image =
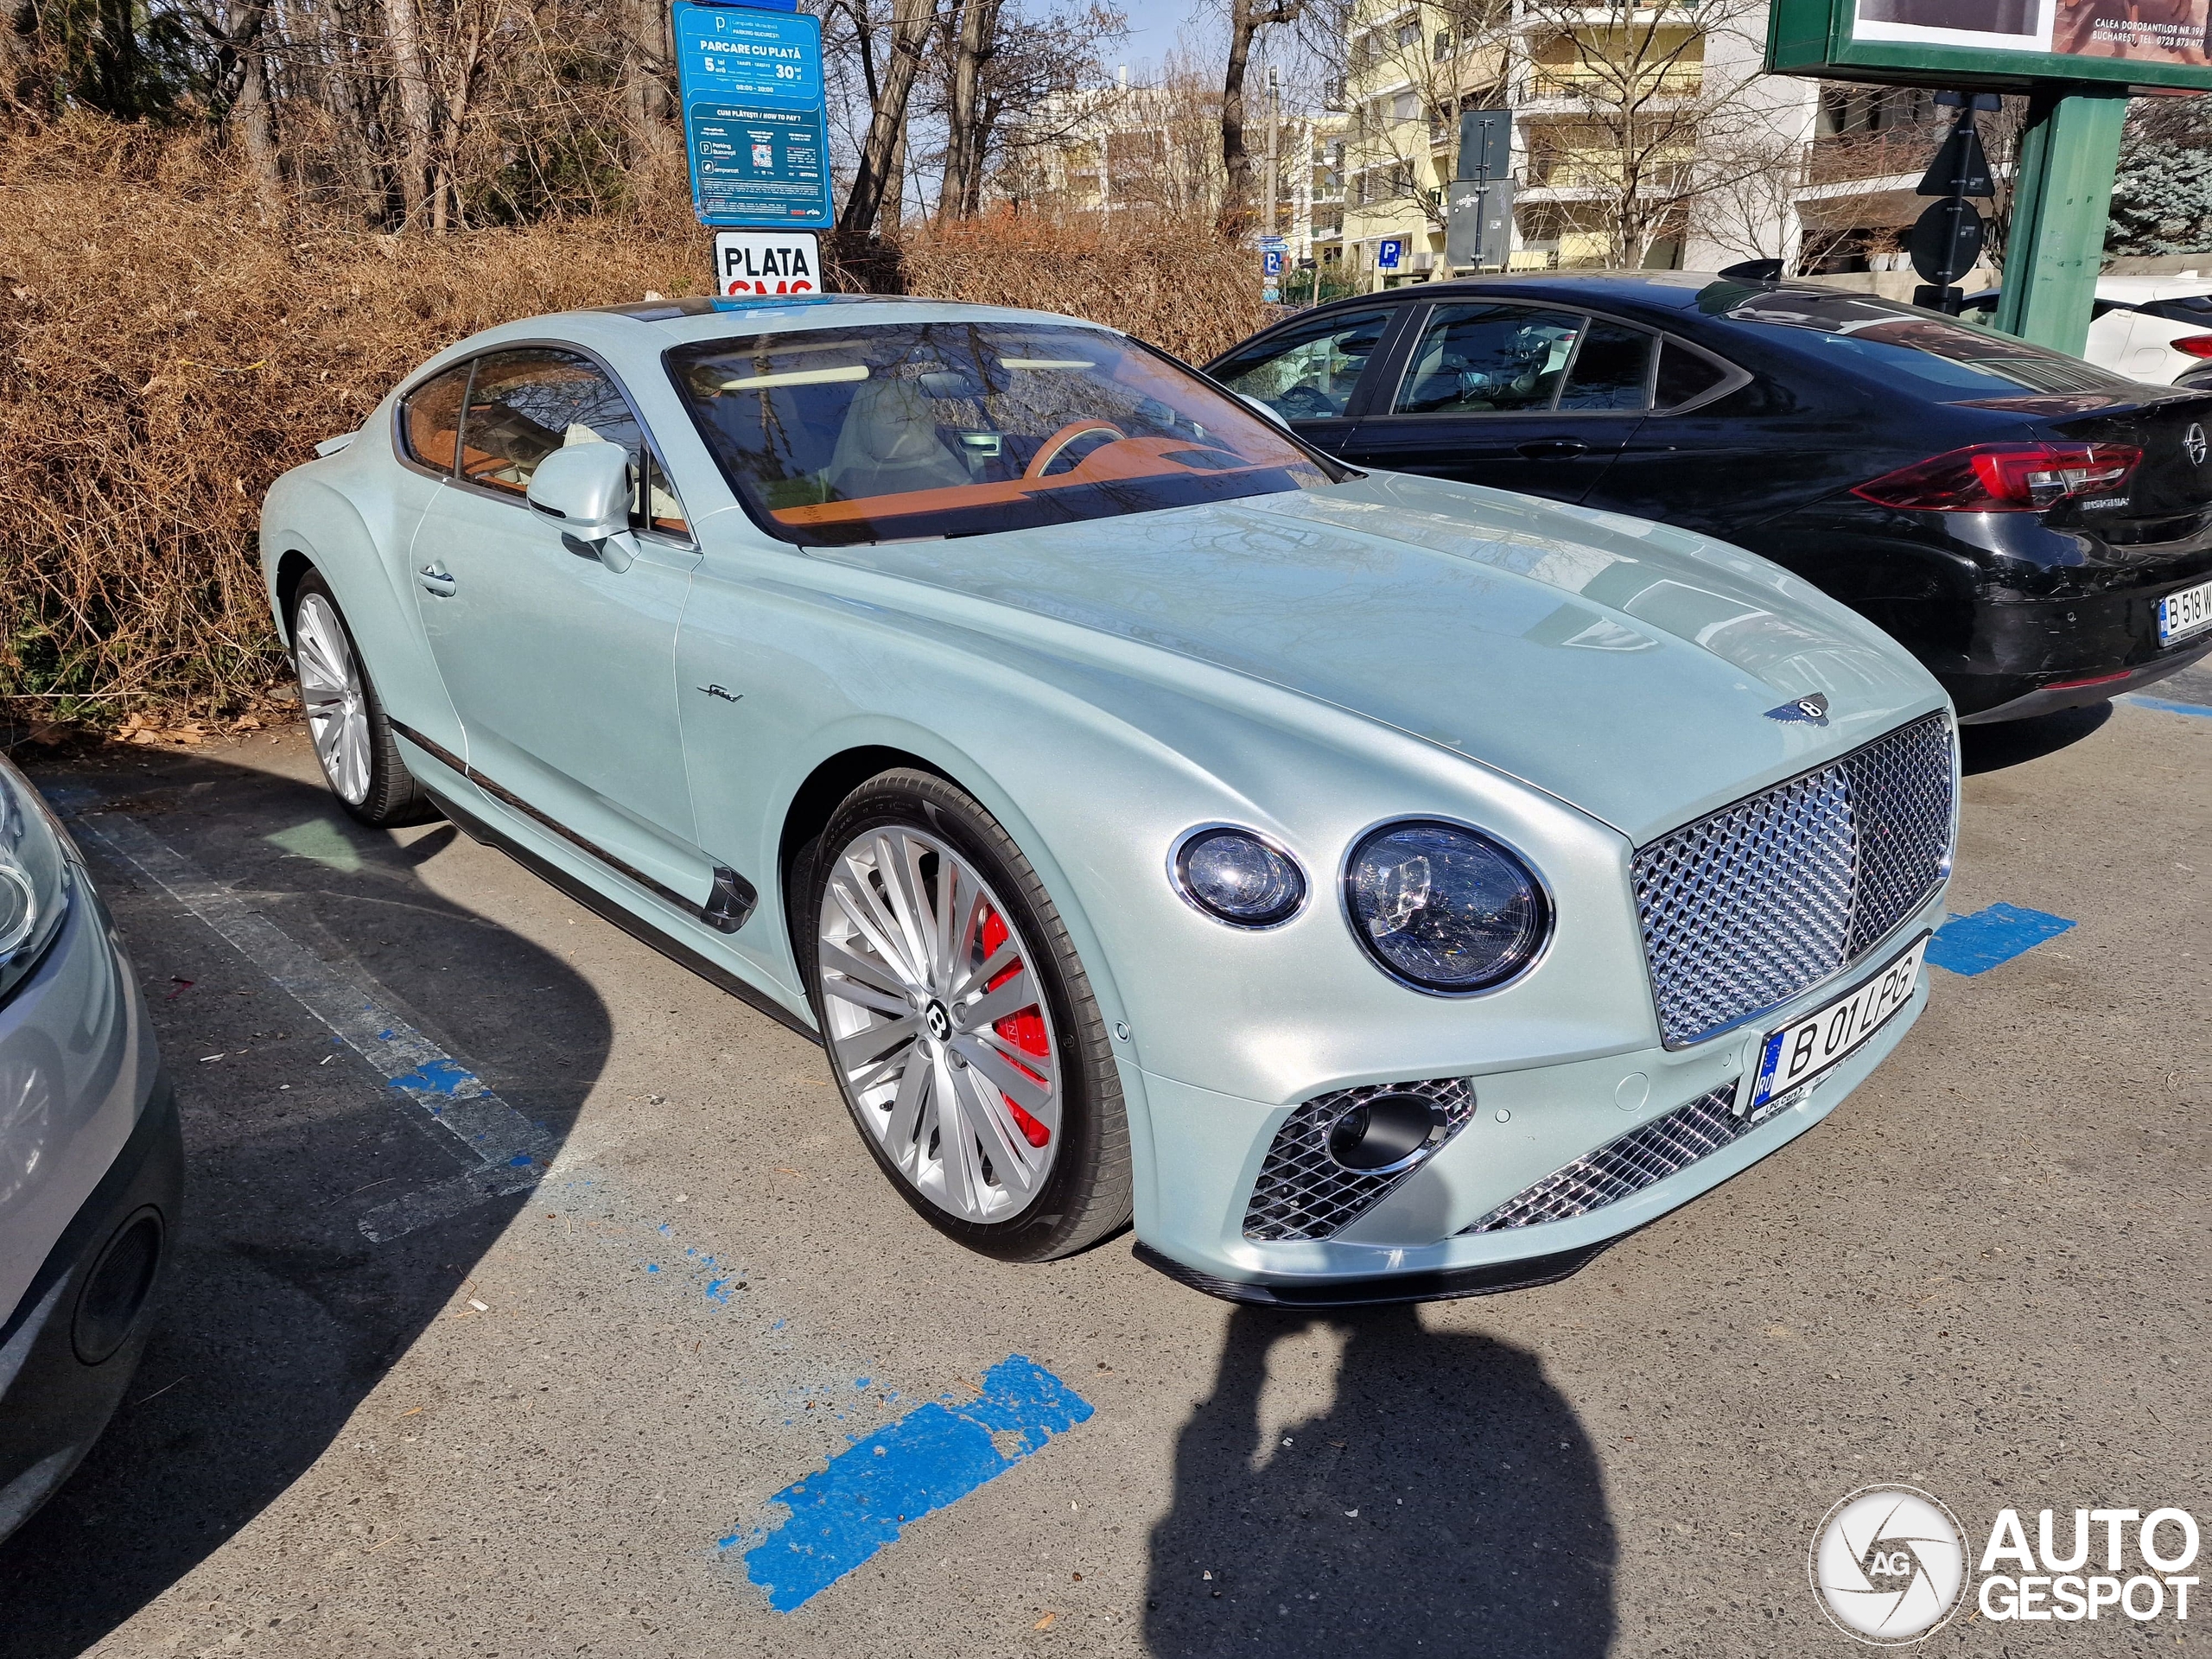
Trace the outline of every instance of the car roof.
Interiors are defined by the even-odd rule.
[[[2163,275],[2144,276],[2100,276],[2094,289],[2097,297],[2126,300],[2151,300],[2212,294],[2212,280],[2202,279],[2197,272],[2189,271]]]
[[[1484,297],[1541,297],[1561,303],[1688,313],[1699,310],[1715,288],[1726,290],[1729,303],[1756,295],[1799,293],[1812,298],[1834,298],[1853,292],[1821,284],[1788,281],[1763,281],[1681,270],[1629,271],[1592,270],[1497,274],[1429,282],[1331,301],[1319,310],[1332,311],[1377,303],[1401,303]]]
[[[858,324],[958,321],[1044,321],[1101,328],[1105,325],[1046,312],[915,296],[816,294],[809,295],[682,298],[644,301],[561,314],[559,321],[573,323],[605,318],[647,326],[672,344],[747,334]]]
[[[1055,314],[917,296],[859,295],[807,295],[802,296],[656,299],[537,315],[499,324],[452,344],[417,366],[401,385],[412,386],[464,359],[505,346],[560,342],[620,358],[696,342],[854,324],[995,321],[1085,327],[1120,334],[1109,326]]]

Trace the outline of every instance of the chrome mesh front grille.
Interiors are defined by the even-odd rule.
[[[1516,1228],[1580,1216],[1619,1201],[1678,1172],[1738,1138],[1755,1125],[1751,1116],[1736,1116],[1732,1109],[1738,1084],[1734,1081],[1645,1124],[1543,1178],[1460,1231],[1471,1234]]]
[[[1446,1129],[1438,1147],[1460,1129],[1471,1116],[1475,1095],[1466,1078],[1446,1078],[1364,1086],[1334,1091],[1306,1103],[1294,1111],[1272,1141],[1249,1200],[1243,1230],[1245,1238],[1261,1242],[1316,1240],[1331,1237],[1404,1181],[1419,1165],[1388,1173],[1352,1170],[1338,1164],[1327,1153],[1328,1135],[1338,1118],[1362,1103],[1388,1094],[1409,1093],[1425,1096],[1442,1107]]]
[[[1665,1045],[1675,1048],[1789,1000],[1856,962],[1930,894],[1948,863],[1953,813],[1952,734],[1946,717],[1933,714],[1864,746],[1828,766],[1753,795],[1661,837],[1636,854],[1632,880]]]

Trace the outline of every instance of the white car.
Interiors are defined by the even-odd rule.
[[[2212,281],[2192,270],[2169,276],[2107,276],[2100,278],[2095,288],[2091,326],[2082,355],[2089,362],[2141,383],[2198,385],[2212,384]],[[1961,309],[1962,319],[1985,325],[1993,322],[2000,290],[1990,289],[1967,297]]]

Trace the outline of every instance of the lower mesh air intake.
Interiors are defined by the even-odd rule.
[[[1635,1194],[1732,1142],[1764,1120],[1732,1112],[1738,1084],[1731,1083],[1645,1124],[1551,1173],[1460,1231],[1471,1234],[1516,1228],[1581,1216]]]
[[[1332,1092],[1306,1103],[1292,1113],[1272,1142],[1253,1190],[1243,1230],[1245,1238],[1262,1242],[1319,1240],[1331,1237],[1399,1185],[1472,1115],[1475,1094],[1467,1078],[1447,1078],[1370,1085]],[[1434,1108],[1439,1119],[1433,1141],[1402,1164],[1381,1171],[1347,1167],[1331,1153],[1331,1135],[1341,1119],[1363,1104],[1406,1095],[1422,1097]]]

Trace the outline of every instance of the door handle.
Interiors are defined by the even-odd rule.
[[[454,578],[438,563],[423,565],[418,571],[418,582],[427,591],[435,595],[443,597],[454,595],[457,591],[457,583]]]
[[[1550,438],[1529,442],[1517,447],[1517,453],[1522,457],[1532,460],[1562,459],[1573,458],[1587,453],[1591,446],[1580,440],[1571,438]]]

